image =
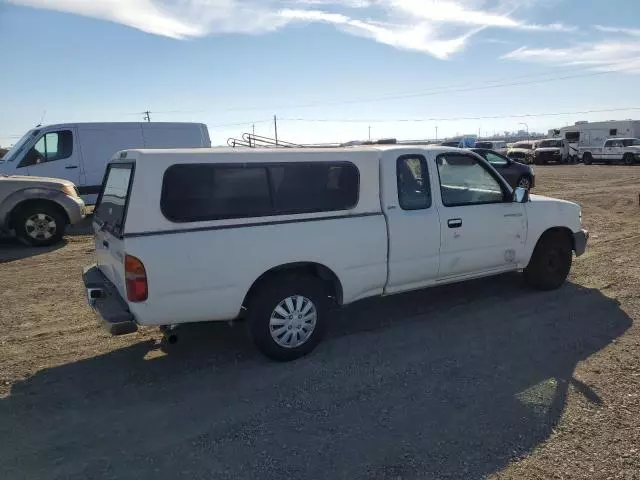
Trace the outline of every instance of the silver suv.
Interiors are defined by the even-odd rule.
[[[0,231],[14,232],[18,238],[28,245],[35,246],[47,246],[57,243],[61,239],[68,224],[76,224],[85,218],[85,205],[73,183],[65,180],[41,177],[0,175]]]

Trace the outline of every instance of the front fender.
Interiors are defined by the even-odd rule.
[[[66,195],[61,191],[44,187],[30,187],[19,190],[13,192],[0,203],[0,228],[7,228],[10,214],[16,206],[25,201],[32,200],[52,201],[67,211],[61,199]]]

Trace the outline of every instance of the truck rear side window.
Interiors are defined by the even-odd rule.
[[[192,164],[174,165],[168,168],[164,175],[161,199],[161,209],[166,218],[174,222],[187,222],[254,217],[346,210],[353,208],[358,203],[359,179],[357,166],[346,162],[315,162],[310,163],[254,164],[250,165]]]
[[[133,164],[111,164],[108,167],[103,188],[95,208],[94,217],[102,226],[105,229],[116,235],[121,235],[124,224],[128,195],[130,186],[133,168]]]
[[[404,210],[417,210],[426,209],[431,206],[431,191],[426,160],[422,155],[406,155],[398,158],[397,163],[397,174],[398,196],[400,207]]]

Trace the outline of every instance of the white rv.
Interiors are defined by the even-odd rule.
[[[76,185],[85,202],[94,203],[100,190],[106,167],[115,152],[126,149],[143,148],[187,148],[210,147],[211,143],[206,125],[195,123],[173,123],[153,122],[151,123],[91,123],[57,124],[37,127],[27,132],[0,161],[0,174],[59,178],[71,181]]]
[[[576,156],[582,160],[586,151],[593,155],[597,156],[601,154],[606,140],[618,138],[640,138],[640,120],[611,120],[613,121],[595,122],[585,122],[587,121],[576,122],[575,125],[549,131],[549,135],[555,137],[559,137],[567,141],[569,145],[570,155]]]

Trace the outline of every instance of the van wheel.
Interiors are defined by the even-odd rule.
[[[591,153],[587,152],[583,154],[583,163],[586,165],[591,165],[593,161],[593,157],[592,157]]]
[[[67,221],[63,215],[54,207],[43,203],[38,205],[28,206],[18,211],[14,218],[13,226],[19,239],[27,245],[36,247],[53,245],[57,243],[61,240],[65,230]]]
[[[249,304],[247,317],[251,335],[256,346],[266,356],[277,361],[290,361],[304,356],[313,351],[321,340],[326,330],[329,306],[327,293],[321,281],[311,277],[290,275],[273,277],[259,290]]]
[[[626,153],[623,158],[623,162],[627,165],[633,165],[635,161],[635,158],[633,154],[629,153]]]
[[[524,276],[525,280],[532,288],[540,290],[553,290],[558,288],[565,282],[570,270],[572,263],[572,244],[569,235],[563,231],[549,231],[544,233],[538,241],[531,258],[529,264],[524,270]]]

